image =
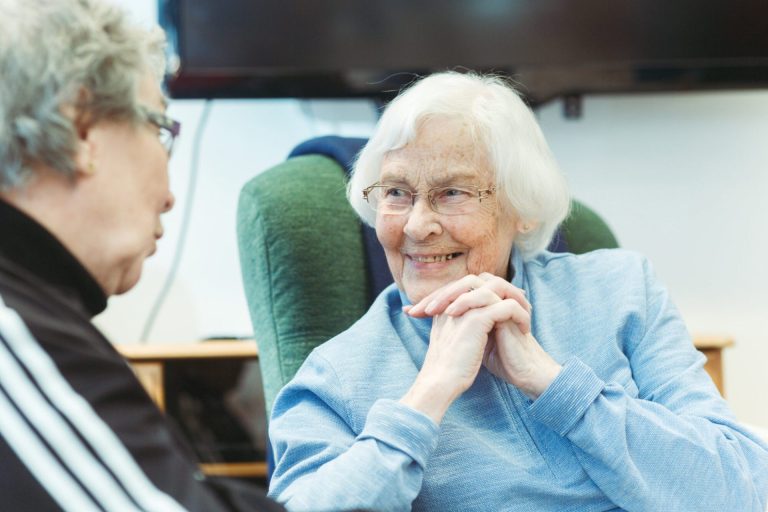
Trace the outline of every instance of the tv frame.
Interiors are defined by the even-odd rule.
[[[562,63],[501,63],[497,66],[472,68],[476,71],[500,73],[515,80],[529,103],[534,107],[558,97],[590,94],[768,88],[768,3],[763,0],[729,0],[733,6],[745,5],[766,15],[763,19],[765,30],[759,30],[759,20],[744,37],[758,49],[750,56],[683,59],[669,58]],[[172,97],[179,98],[369,98],[386,102],[417,77],[445,69],[467,69],[460,66],[427,66],[401,69],[383,68],[373,64],[364,68],[335,70],[305,69],[288,66],[281,68],[213,68],[197,67],[189,61],[180,23],[185,0],[158,0],[160,22],[168,36],[169,73],[167,85]],[[650,8],[654,4],[660,5],[669,0],[641,0]],[[697,0],[700,6],[719,4],[719,0]],[[593,6],[622,0],[588,0]],[[672,30],[675,24],[670,22],[664,30]]]

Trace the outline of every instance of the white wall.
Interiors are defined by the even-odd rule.
[[[725,376],[727,397],[740,420],[768,427],[765,368],[768,355],[768,272],[762,258],[768,251],[768,240],[763,234],[768,223],[768,203],[762,197],[768,193],[768,91],[587,96],[582,120],[564,120],[559,101],[540,109],[541,126],[570,182],[575,195],[607,218],[622,246],[647,254],[668,287],[693,333],[733,336],[737,344],[725,353]],[[178,275],[148,340],[152,342],[186,343],[212,335],[249,336],[252,331],[241,285],[235,234],[235,211],[239,189],[253,175],[283,160],[293,146],[314,135],[328,134],[368,136],[376,119],[373,107],[364,101],[331,101],[264,100],[214,102],[201,147],[199,174],[188,234]],[[182,213],[191,196],[187,194],[194,133],[204,105],[199,101],[173,101],[169,113],[183,122],[183,134],[171,164],[171,177],[178,204],[165,221],[166,233],[157,255],[147,262],[143,281],[130,293],[110,300],[110,307],[96,321],[115,342],[136,342],[169,269],[179,235]],[[122,2],[144,20],[154,20],[154,1]]]
[[[768,90],[756,91],[587,97],[582,120],[568,122],[560,114],[560,104],[549,105],[539,113],[544,132],[571,182],[574,195],[597,209],[611,224],[623,246],[648,255],[662,280],[668,285],[693,334],[732,335],[737,345],[725,352],[725,380],[728,399],[741,420],[768,426],[768,399],[765,394],[768,351],[768,272],[764,260],[768,247],[768,201],[764,200],[768,190]]]

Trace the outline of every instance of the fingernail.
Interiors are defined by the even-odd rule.
[[[438,305],[437,301],[431,301],[425,309],[425,313],[430,314],[436,309]]]

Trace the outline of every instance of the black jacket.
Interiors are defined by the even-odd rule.
[[[0,302],[0,511],[86,510],[89,503],[97,510],[182,510],[201,511],[244,510],[283,510],[265,498],[261,490],[234,481],[212,479],[204,477],[184,441],[178,438],[123,359],[90,321],[106,307],[106,297],[94,279],[61,243],[34,220],[0,200],[0,297],[4,305]]]

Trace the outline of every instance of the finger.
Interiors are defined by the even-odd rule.
[[[411,305],[403,306],[403,311],[407,314],[412,317],[418,318],[429,317],[424,311],[425,305],[421,301],[415,305]]]
[[[438,293],[433,296],[425,308],[424,312],[429,315],[435,315],[443,313],[451,304],[461,297],[472,293],[482,285],[482,282],[478,280],[477,276],[469,275],[445,287]]]
[[[481,308],[493,304],[502,300],[494,291],[485,287],[480,288],[465,292],[458,297],[446,307],[444,313],[450,316],[459,316],[471,309]]]
[[[524,336],[531,332],[531,315],[520,303],[513,299],[506,299],[501,302],[507,304],[509,313],[509,320],[513,322]]]
[[[441,314],[449,304],[462,294],[483,284],[483,281],[478,278],[478,276],[470,274],[439,288],[428,295],[412,307],[408,314],[419,317]]]
[[[525,290],[522,289],[515,286],[508,281],[498,276],[488,273],[481,273],[478,277],[484,281],[483,287],[487,287],[491,289],[502,299],[513,299],[517,301],[530,313],[532,309],[532,306],[527,298]]]
[[[524,291],[516,287],[500,277],[487,274],[478,277],[487,279],[482,286],[474,290],[470,290],[460,295],[455,299],[445,308],[444,313],[450,316],[458,316],[473,308],[483,307],[501,300],[511,299],[517,301],[526,311],[530,315],[532,307],[526,298]],[[431,313],[428,309],[426,313]]]
[[[489,363],[492,356],[493,351],[495,348],[496,339],[495,338],[495,330],[489,334],[484,351],[483,356],[483,363],[487,368]]]
[[[481,315],[496,323],[511,321],[525,335],[531,332],[531,318],[529,313],[524,309],[520,303],[512,299],[505,299],[481,308],[476,308],[469,311],[466,315]]]
[[[439,288],[428,295],[424,302],[429,306],[431,304],[441,304],[448,303],[463,293],[481,286],[483,281],[473,274],[467,274],[461,278],[451,282]]]
[[[441,287],[429,294],[407,311],[409,315],[416,317],[424,317],[442,314],[455,301],[460,297],[481,287],[490,289],[501,299],[515,299],[530,314],[532,307],[526,296],[525,291],[513,285],[504,279],[491,273],[485,272],[479,275],[470,274],[458,280]],[[451,313],[452,317],[458,313]],[[481,302],[481,306],[487,305]]]

